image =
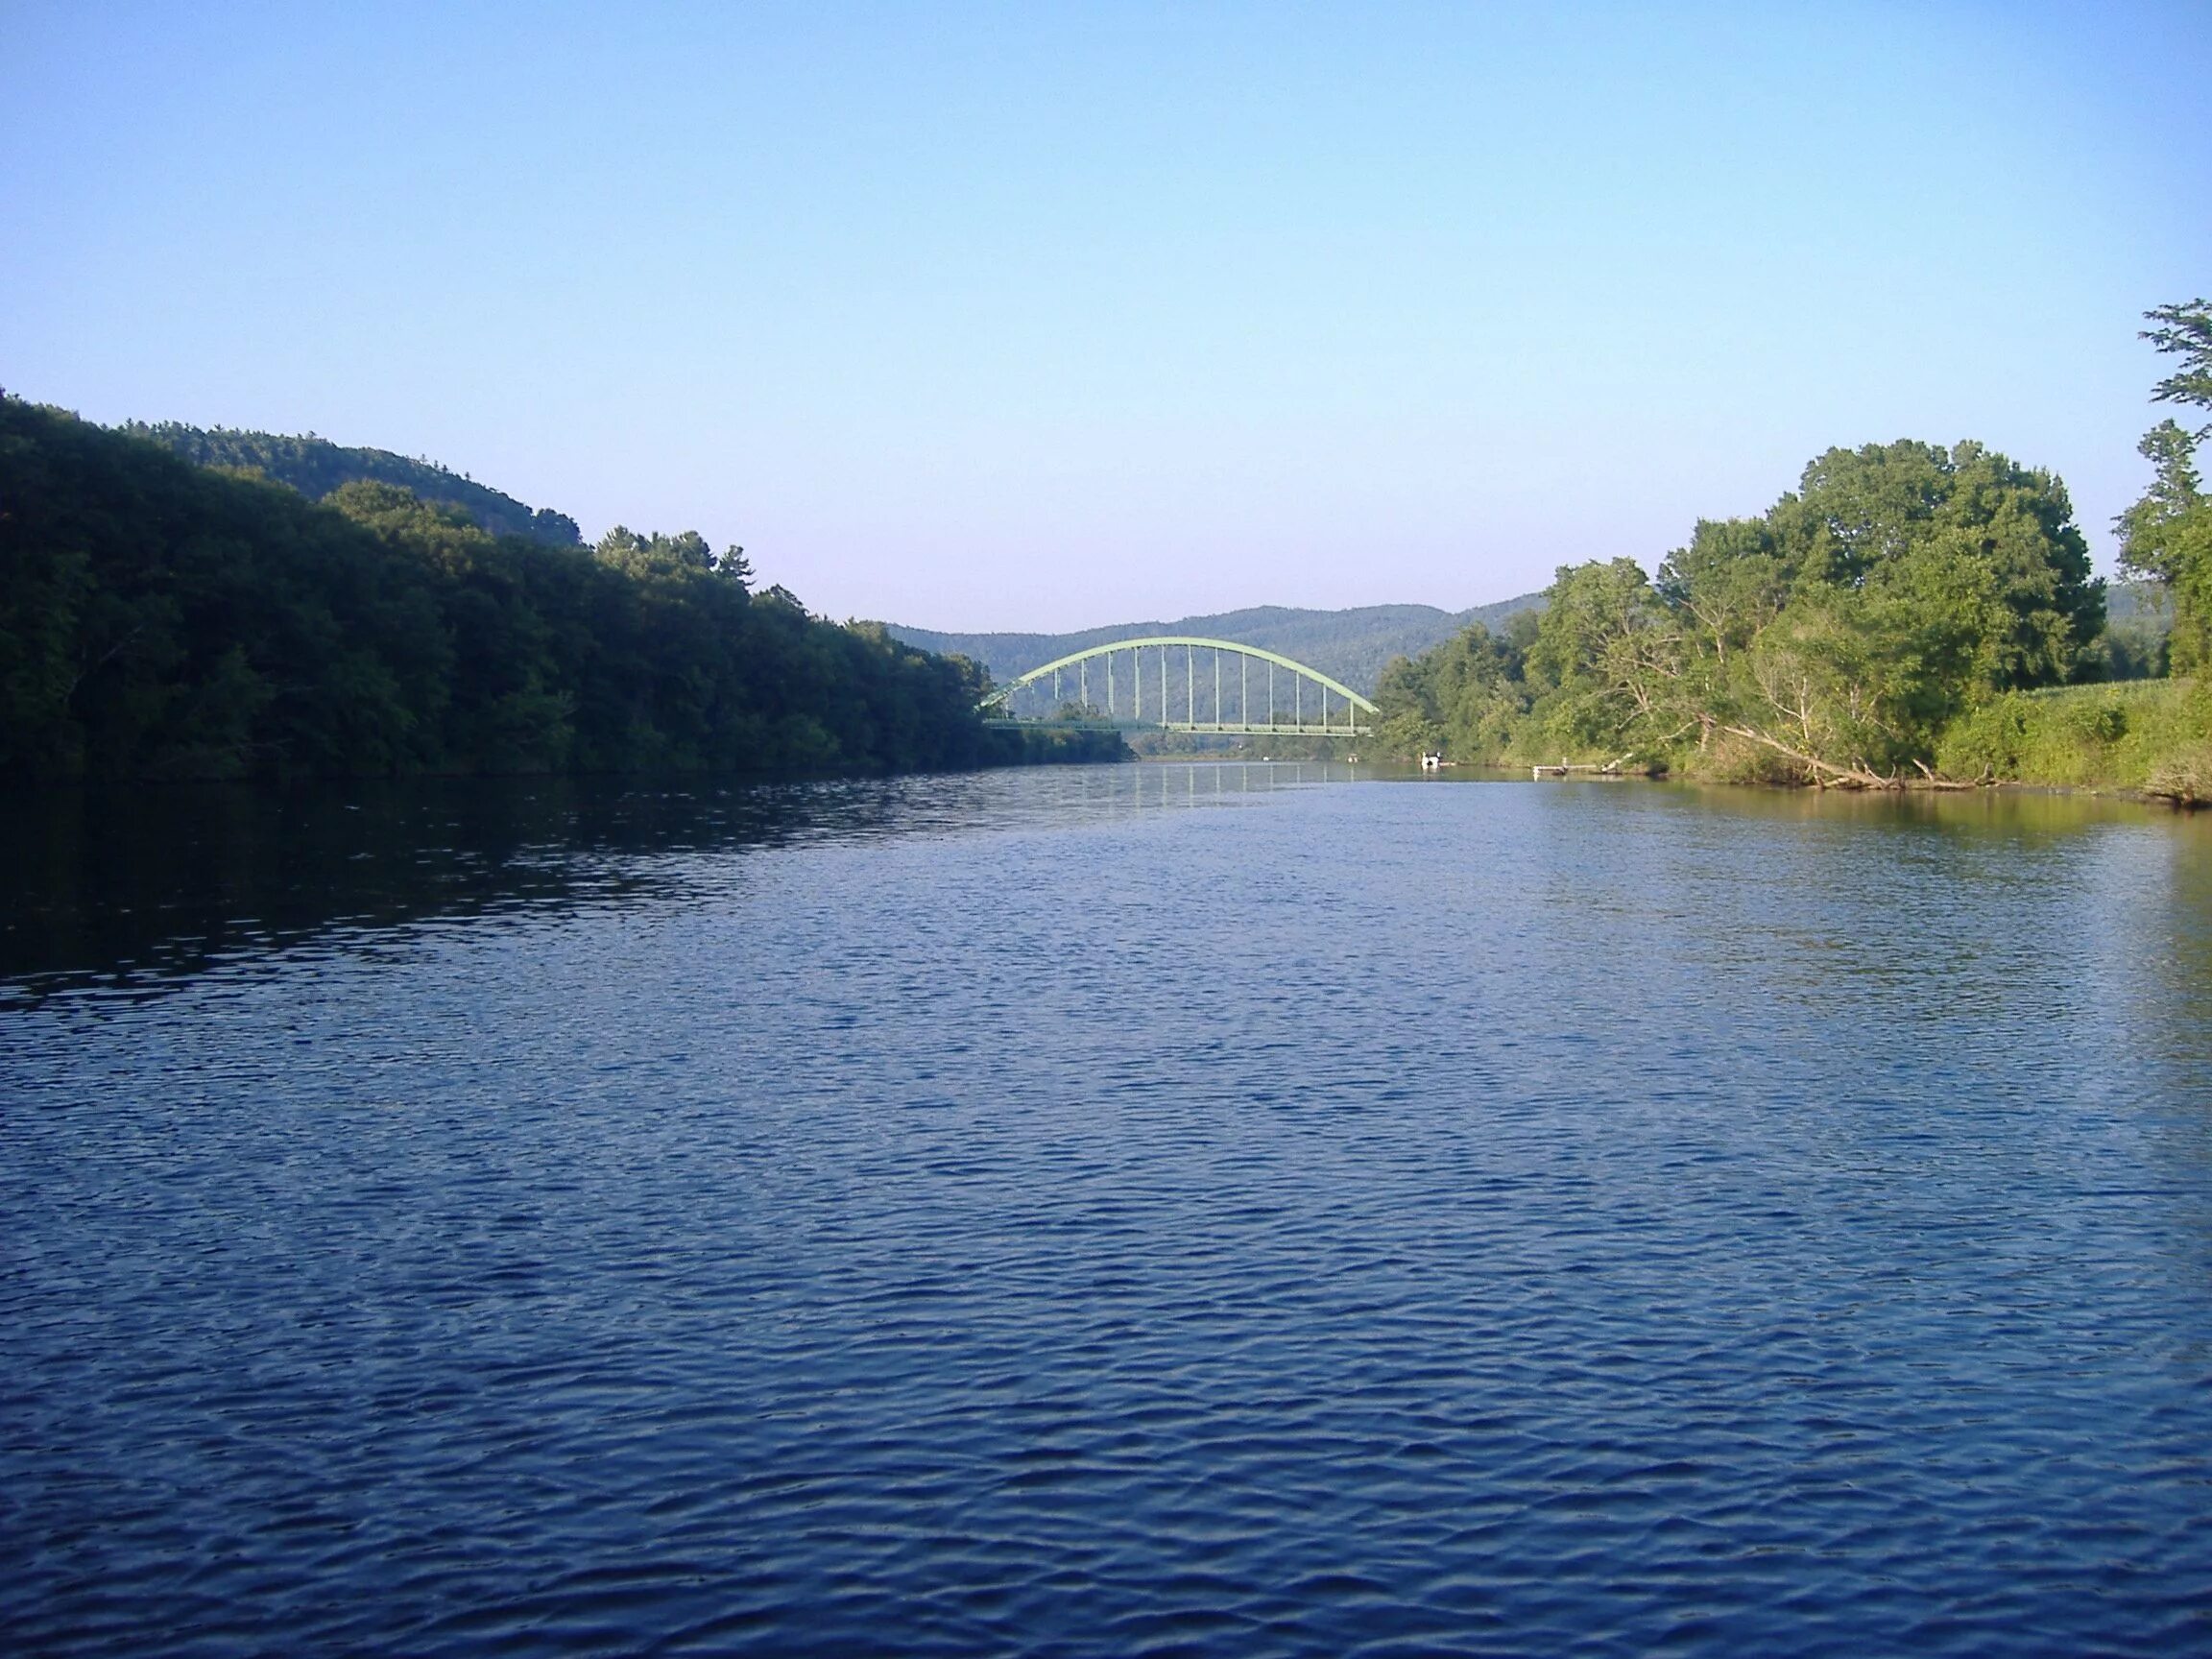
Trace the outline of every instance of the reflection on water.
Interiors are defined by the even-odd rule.
[[[1145,1653],[2201,1651],[2212,1608],[2212,824],[2079,797],[1863,798],[1576,781],[1377,780],[1365,768],[1166,764],[764,788],[483,783],[43,798],[8,816],[0,1041],[0,1637],[8,1651]]]
[[[1008,792],[1003,776],[974,774],[892,780],[652,785],[597,779],[437,780],[272,788],[200,786],[32,793],[0,821],[0,1000],[92,982],[148,986],[224,961],[335,932],[368,940],[405,921],[505,908],[618,902],[650,889],[671,854],[987,828],[1035,814],[1069,816],[1202,803],[1357,776],[1357,768],[1315,762],[1049,768]]]

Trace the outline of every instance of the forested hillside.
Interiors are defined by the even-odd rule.
[[[1138,622],[1062,634],[984,633],[960,635],[891,624],[893,635],[923,649],[962,655],[982,663],[1001,682],[1063,656],[1117,640],[1159,635],[1214,637],[1279,652],[1325,672],[1364,694],[1371,693],[1384,665],[1394,658],[1423,652],[1475,622],[1498,627],[1515,613],[1541,609],[1542,595],[1529,594],[1453,613],[1427,605],[1382,605],[1334,611],[1261,607],[1221,613],[1188,616],[1169,622]]]
[[[132,423],[121,430],[159,445],[198,466],[254,470],[315,500],[325,499],[347,484],[365,481],[397,485],[425,500],[460,508],[476,525],[495,536],[514,535],[555,546],[581,546],[583,539],[575,519],[550,509],[536,509],[434,463],[374,448],[342,446],[313,436],[285,436],[226,428],[203,429],[176,422]]]
[[[780,588],[755,595],[739,549],[714,555],[697,534],[640,536],[618,527],[590,550],[491,534],[456,507],[426,502],[391,482],[350,480],[319,504],[285,485],[195,467],[155,442],[11,398],[0,402],[0,778],[33,779],[958,766],[1020,756],[1017,738],[985,731],[974,709],[984,685],[978,667],[914,650],[875,627],[841,627],[814,617]]]

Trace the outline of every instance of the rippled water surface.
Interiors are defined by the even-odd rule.
[[[1612,784],[1356,781],[1321,769],[1149,766],[769,788],[159,793],[10,805],[0,854],[0,1647],[12,1652],[1535,1653],[2205,1653],[2212,1625],[2212,825],[2102,803],[2027,798],[1871,801]]]

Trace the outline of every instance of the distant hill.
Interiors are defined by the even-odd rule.
[[[2152,629],[2163,636],[2171,627],[2171,608],[2160,589],[2151,582],[2116,578],[2108,580],[2106,589],[2106,614],[2109,625],[2135,624]]]
[[[888,632],[902,641],[935,653],[963,655],[983,663],[1000,684],[1059,657],[1116,640],[1157,635],[1193,635],[1219,637],[1278,652],[1330,675],[1363,694],[1370,694],[1384,664],[1396,655],[1416,656],[1479,620],[1495,629],[1515,612],[1540,610],[1541,594],[1528,594],[1453,613],[1427,605],[1382,605],[1332,611],[1263,607],[1160,622],[1136,622],[1065,634],[955,634],[891,624]]]
[[[176,422],[127,423],[119,430],[158,444],[199,466],[254,469],[314,500],[322,500],[346,483],[363,479],[400,486],[425,500],[456,506],[491,534],[518,536],[549,545],[577,546],[583,542],[578,523],[565,514],[530,506],[434,463],[374,448],[342,446],[314,436],[288,436],[224,428],[205,430]]]

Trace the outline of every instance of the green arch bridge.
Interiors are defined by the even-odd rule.
[[[1239,642],[1200,637],[1162,636],[1112,641],[1057,659],[998,686],[979,706],[988,726],[1091,730],[1160,730],[1209,733],[1341,736],[1367,734],[1376,708],[1370,701],[1322,672],[1282,655]]]

